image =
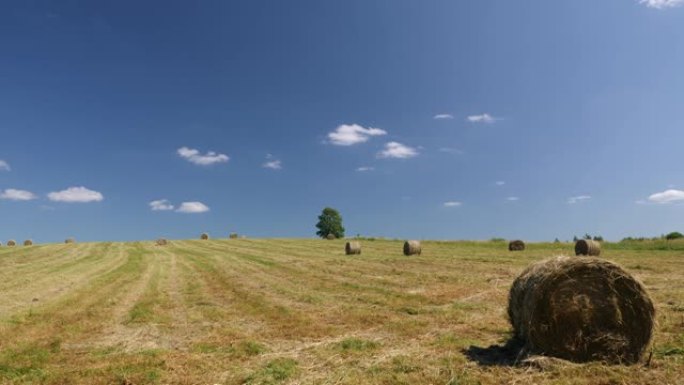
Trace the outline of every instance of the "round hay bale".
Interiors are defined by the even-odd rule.
[[[202,233],[200,237],[201,240],[209,240],[209,235],[206,233]]]
[[[585,239],[581,239],[576,242],[575,247],[575,252],[576,256],[599,256],[601,252],[601,247],[599,242],[597,241]]]
[[[23,243],[24,246],[32,246],[33,244],[32,240],[28,239],[30,240],[25,240]]]
[[[13,247],[16,246],[16,241],[12,240],[8,240],[7,242],[7,246],[9,247]]]
[[[327,241],[328,240],[335,240],[336,238],[336,236],[334,234],[330,233],[326,236]]]
[[[618,265],[598,258],[579,258],[560,256],[536,263],[527,268],[513,283],[509,296],[508,313],[516,338],[523,342],[527,352],[560,358],[576,362],[598,361],[629,364],[638,362],[649,344],[653,333],[655,312],[654,306],[643,285]]]
[[[160,239],[157,239],[155,243],[156,243],[157,246],[164,246],[168,244],[168,242],[167,240],[163,238],[158,238]]]
[[[71,244],[75,243],[75,239],[73,238],[69,238],[65,240],[65,244]]]
[[[524,251],[525,249],[525,243],[521,240],[514,240],[509,242],[509,246],[508,247],[509,251]]]
[[[404,255],[408,256],[413,255],[421,255],[422,250],[420,241],[414,240],[409,240],[404,243],[403,250]]]
[[[240,239],[247,239],[247,236],[246,235],[242,235],[241,234]]]
[[[360,255],[361,253],[361,246],[360,242],[356,241],[348,241],[350,242],[346,242],[345,249],[346,256],[347,255]]]
[[[234,232],[229,234],[229,239],[238,239],[238,234]]]

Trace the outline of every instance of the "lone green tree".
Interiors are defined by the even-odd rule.
[[[318,230],[316,233],[318,236],[325,239],[330,233],[336,237],[334,238],[343,238],[345,230],[342,224],[342,218],[339,212],[335,209],[326,206],[323,210],[320,216],[318,216],[318,222],[316,226]]]
[[[678,232],[671,232],[665,236],[666,240],[672,240],[677,239],[684,238],[684,236],[682,233]]]

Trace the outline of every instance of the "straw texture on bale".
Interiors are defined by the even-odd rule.
[[[7,242],[7,246],[9,247],[13,247],[16,246],[16,241],[12,240],[8,240]]]
[[[206,233],[202,233],[200,237],[201,240],[207,240],[209,239],[209,235]]]
[[[238,239],[238,234],[236,233],[230,233],[229,236],[230,239]]]
[[[347,255],[360,255],[361,253],[361,246],[360,242],[356,241],[348,241],[350,242],[346,242],[345,249],[346,256]]]
[[[599,256],[601,252],[600,242],[592,240],[581,239],[576,242],[575,247],[575,254],[578,256]]]
[[[335,240],[336,238],[336,236],[334,234],[330,233],[326,236],[327,241],[328,240]]]
[[[560,358],[576,362],[601,361],[612,363],[632,364],[639,361],[650,342],[653,333],[655,312],[653,303],[642,284],[616,264],[597,258],[578,258],[562,256],[536,263],[527,268],[513,283],[509,296],[508,313],[516,338],[523,342],[527,352]]]
[[[32,240],[25,240],[23,243],[24,246],[32,246],[33,244]]]
[[[403,250],[404,255],[408,256],[413,255],[421,255],[422,250],[420,241],[414,240],[409,240],[404,243]]]
[[[156,245],[159,246],[163,246],[168,244],[168,242],[167,240],[163,238],[160,238],[156,240]]]
[[[69,238],[65,240],[65,244],[68,244],[75,243],[75,239],[73,238]]]
[[[525,243],[521,240],[514,240],[509,242],[509,251],[521,251],[525,250]]]

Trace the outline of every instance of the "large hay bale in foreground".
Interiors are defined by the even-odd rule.
[[[155,243],[156,243],[157,246],[164,246],[168,244],[168,242],[167,240],[163,238],[158,238],[160,239],[157,239]]]
[[[9,247],[13,247],[16,246],[16,241],[12,240],[8,240],[7,242],[7,246]]]
[[[75,239],[73,238],[69,238],[65,240],[65,244],[71,244],[75,243]]]
[[[635,363],[639,361],[650,342],[653,333],[655,312],[653,303],[642,284],[616,264],[597,258],[578,258],[562,256],[536,263],[527,268],[514,282],[510,290],[508,312],[516,337],[523,342],[527,352],[556,357],[577,362],[583,362],[596,360],[611,363]]]
[[[33,241],[29,239],[27,241],[26,239],[23,243],[24,246],[31,246],[33,245]]]
[[[420,241],[414,240],[409,240],[404,243],[403,250],[404,255],[408,256],[413,255],[421,255],[422,250]]]
[[[201,240],[208,240],[209,238],[209,234],[207,233],[202,233],[200,237]]]
[[[234,232],[229,234],[229,239],[238,239],[238,234]]]
[[[597,241],[586,239],[581,239],[576,242],[575,247],[575,254],[578,256],[599,256],[601,252],[601,247],[599,242]]]
[[[361,246],[360,242],[356,241],[347,241],[345,247],[345,251],[346,255],[360,255],[361,253]]]
[[[326,239],[329,240],[335,240],[336,238],[336,236],[334,234],[330,233],[328,235],[327,233]]]
[[[525,243],[521,240],[514,240],[509,242],[509,247],[508,245],[509,251],[524,251],[525,249]]]

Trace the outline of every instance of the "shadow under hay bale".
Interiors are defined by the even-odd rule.
[[[575,252],[576,256],[599,256],[601,252],[601,247],[599,241],[581,239],[576,242],[575,247]]]
[[[642,284],[616,264],[596,258],[575,258],[562,256],[539,262],[527,268],[514,282],[510,290],[508,313],[517,340],[524,341],[524,350],[532,354],[541,354],[576,362],[599,361],[617,364],[632,364],[638,362],[651,341],[654,325],[655,309],[649,296]]]
[[[209,240],[209,234],[205,233],[202,233],[200,237],[201,240]]]
[[[509,242],[509,246],[508,247],[509,251],[524,251],[525,249],[525,243],[521,240],[514,240]]]
[[[24,246],[31,246],[33,245],[33,241],[31,240],[25,240],[23,243]]]
[[[328,240],[335,240],[336,238],[336,236],[334,234],[330,233],[326,236],[327,241]]]
[[[421,255],[422,251],[421,245],[420,241],[414,240],[409,240],[404,243],[403,250],[404,255],[408,256],[413,255]]]
[[[13,247],[16,246],[16,241],[12,240],[8,240],[7,242],[7,246],[9,247]]]
[[[159,238],[161,239],[157,239],[155,243],[158,246],[164,246],[168,244],[168,240],[167,240],[163,238]]]
[[[360,255],[361,253],[361,246],[360,242],[356,241],[348,241],[350,242],[346,242],[345,249],[346,256],[347,255]]]

